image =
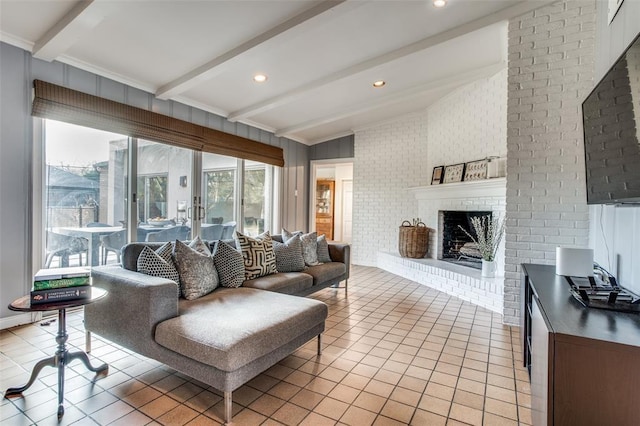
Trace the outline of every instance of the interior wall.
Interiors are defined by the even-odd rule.
[[[409,116],[369,129],[360,131],[355,134],[354,176],[352,263],[376,267],[378,251],[397,251],[398,239],[398,226],[405,220],[417,217],[418,207],[416,199],[407,192],[407,188],[424,185],[427,177],[424,166],[427,158],[426,112]]]
[[[313,160],[338,159],[343,158],[353,158],[354,154],[354,135],[347,135],[333,140],[316,144],[309,147],[309,159]]]
[[[428,131],[427,170],[433,170],[433,167],[483,159],[489,156],[506,157],[507,149],[506,111],[507,107],[507,68],[490,77],[476,81],[446,96],[428,109],[429,122],[427,127]]]
[[[594,250],[594,259],[618,278],[619,283],[640,295],[640,225],[640,207],[627,206],[623,207],[597,205],[589,207],[590,221],[590,245]],[[597,33],[595,49],[595,76],[594,83],[600,80],[626,48],[640,32],[640,2],[624,1],[614,19],[609,25],[607,17],[607,2],[598,0],[596,9],[597,19]]]
[[[507,195],[506,255],[504,323],[519,324],[521,263],[554,264],[556,246],[571,246],[584,247],[588,246],[589,218],[586,199],[581,104],[593,86],[595,26],[595,1],[562,1],[543,7],[511,20],[509,24],[509,49]]]
[[[33,234],[31,221],[32,215],[32,172],[42,167],[41,161],[34,149],[34,120],[31,116],[32,79],[39,79],[169,116],[284,148],[285,166],[282,170],[283,179],[280,208],[282,225],[292,229],[306,229],[308,225],[309,147],[289,139],[277,137],[269,132],[238,123],[231,123],[222,117],[176,102],[158,100],[151,94],[58,62],[48,62],[34,59],[30,53],[5,43],[0,43],[0,154],[0,259],[0,328],[16,325],[18,314],[7,309],[8,303],[30,291],[33,269],[38,269],[31,261]]]

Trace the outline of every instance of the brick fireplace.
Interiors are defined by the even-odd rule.
[[[506,177],[485,180],[435,185],[408,189],[418,199],[418,215],[430,230],[428,252],[425,259],[410,259],[400,257],[398,253],[378,252],[378,266],[391,272],[458,297],[502,314],[504,302],[503,292],[505,263],[504,237],[500,245],[496,256],[497,270],[496,278],[482,278],[480,270],[465,266],[455,265],[441,260],[444,252],[442,231],[444,211],[473,212],[480,215],[490,213],[504,217],[506,204]]]

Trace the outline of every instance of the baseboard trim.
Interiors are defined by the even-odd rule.
[[[24,313],[3,318],[0,318],[0,329],[2,330],[13,327],[21,325],[29,324],[40,320],[43,314],[39,313]]]

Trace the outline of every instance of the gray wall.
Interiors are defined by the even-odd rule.
[[[290,229],[308,229],[308,181],[309,147],[289,139],[276,137],[271,133],[239,123],[232,123],[219,116],[175,102],[158,100],[151,94],[70,66],[57,62],[50,63],[32,58],[29,52],[4,43],[0,43],[0,262],[0,320],[16,314],[6,308],[11,301],[27,293],[31,288],[32,219],[32,171],[42,166],[37,159],[37,152],[32,152],[33,142],[33,121],[31,114],[32,79],[39,79],[112,100],[163,114],[283,148],[285,158],[281,212],[282,225]],[[293,195],[297,188],[298,196]]]
[[[312,160],[337,159],[342,158],[354,158],[354,135],[349,135],[340,138],[317,144],[309,147],[309,159]]]

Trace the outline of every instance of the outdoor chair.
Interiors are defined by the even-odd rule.
[[[102,259],[101,264],[107,264],[109,252],[113,252],[116,254],[116,258],[118,265],[121,261],[121,249],[126,243],[126,229],[106,235],[100,237],[102,253],[101,252]]]
[[[234,232],[236,228],[236,223],[235,221],[231,221],[224,224],[223,225],[223,229],[221,239],[225,240],[232,239],[233,239],[234,235]]]
[[[156,232],[151,232],[146,235],[145,241],[150,242],[158,242],[173,241],[177,239],[183,241],[187,239],[187,236],[190,230],[189,226],[175,226],[170,228],[160,230]]]
[[[79,266],[83,265],[83,253],[86,254],[88,260],[88,239],[81,237],[77,237],[61,234],[51,231],[47,231],[46,249],[45,268],[50,268],[52,261],[55,257],[59,257],[59,267],[64,267],[69,266],[69,256],[78,254],[79,259]]]
[[[214,224],[214,225],[203,227],[201,229],[201,237],[203,240],[210,241],[218,240],[222,239],[224,225],[220,224]]]

